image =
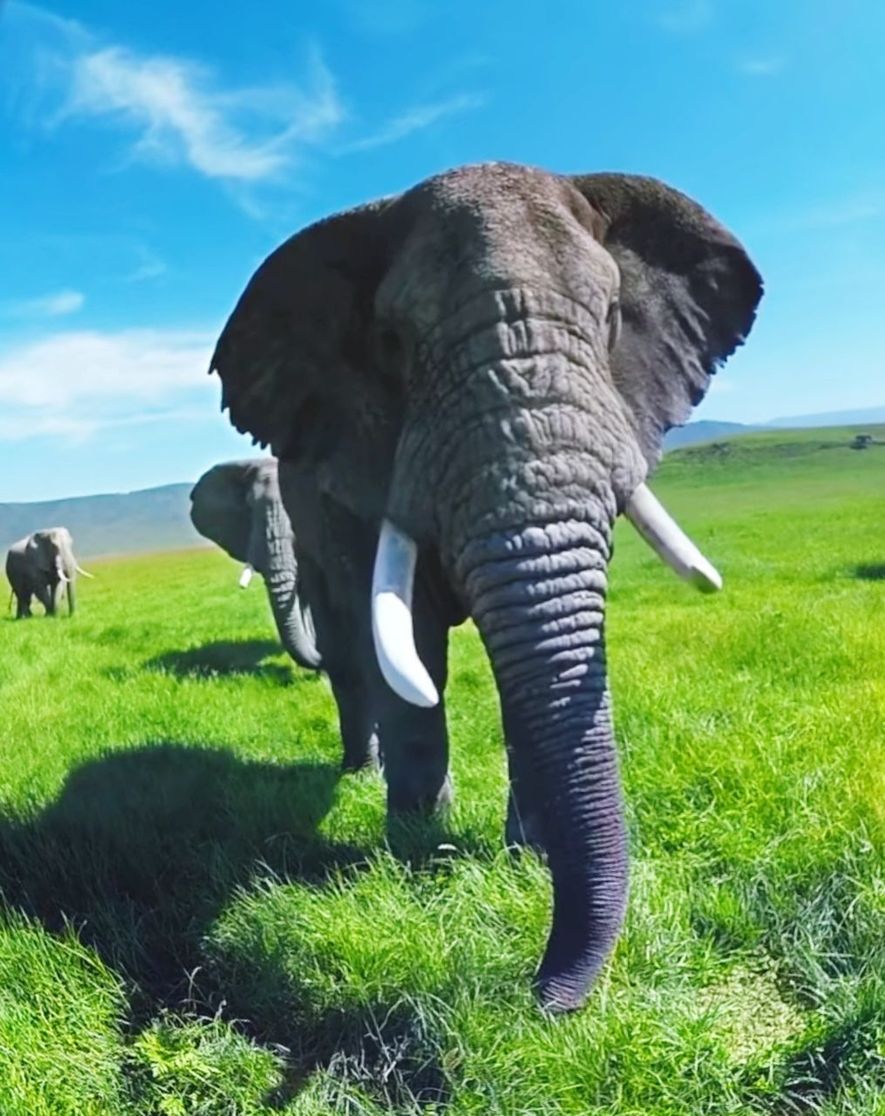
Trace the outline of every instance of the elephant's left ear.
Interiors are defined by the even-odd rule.
[[[366,411],[371,409],[364,397],[372,393],[367,371],[369,335],[375,289],[384,268],[387,251],[385,215],[387,204],[383,200],[322,220],[290,238],[268,257],[253,276],[222,331],[209,368],[218,373],[223,383],[222,408],[228,408],[232,423],[278,456],[295,459],[321,451],[334,442],[342,421],[342,408]]]
[[[712,375],[745,339],[752,326],[762,291],[762,279],[739,241],[690,198],[654,179],[620,174],[573,176],[569,180],[603,218],[602,242],[620,268],[622,330],[612,357],[612,375],[633,414],[641,447],[650,464],[658,460],[665,431],[688,420],[690,411],[705,395]]]

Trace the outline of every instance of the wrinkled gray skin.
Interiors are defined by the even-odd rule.
[[[6,573],[16,600],[16,619],[31,616],[31,599],[36,596],[48,615],[55,615],[63,595],[66,594],[69,616],[75,610],[77,567],[70,533],[64,526],[36,531],[13,544],[9,549],[6,561]],[[68,578],[66,585],[61,576]]]
[[[557,1012],[580,1006],[618,936],[627,896],[627,846],[606,672],[604,610],[613,521],[659,457],[664,432],[687,419],[716,369],[746,337],[761,293],[760,277],[739,243],[696,203],[655,180],[618,174],[560,176],[504,163],[454,169],[404,193],[327,219],[286,241],[255,273],[220,337],[213,360],[233,424],[270,446],[279,459],[281,493],[309,562],[304,572],[310,602],[322,598],[352,631],[351,671],[363,683],[366,707],[378,712],[391,811],[436,806],[449,796],[444,704],[426,710],[404,704],[380,681],[370,634],[370,580],[379,523],[386,515],[421,546],[414,605],[417,648],[441,695],[445,686],[447,630],[469,614],[478,626],[493,668],[502,708],[512,788],[508,833],[544,846],[554,885],[552,929],[536,980],[542,1006]]]

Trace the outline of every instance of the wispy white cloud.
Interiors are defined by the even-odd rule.
[[[167,266],[156,254],[140,245],[136,245],[136,253],[141,261],[130,272],[123,276],[123,282],[138,283],[147,281],[158,277],[167,271]]]
[[[255,182],[274,178],[294,162],[300,145],[316,142],[339,123],[344,115],[331,75],[317,50],[311,56],[306,91],[283,85],[235,90],[218,88],[210,71],[188,60],[161,56],[141,56],[117,46],[76,56],[72,69],[70,90],[58,118],[109,117],[131,127],[138,135],[129,154],[136,159],[186,164],[206,177],[234,181]]]
[[[126,153],[128,159],[186,166],[209,178],[234,183],[252,183],[276,179],[296,165],[305,148],[326,138],[343,121],[344,113],[335,82],[317,47],[309,49],[301,84],[278,82],[248,87],[225,87],[210,68],[186,57],[138,53],[119,44],[105,43],[80,23],[60,19],[38,7],[15,0],[8,7],[15,16],[7,33],[13,39],[8,61],[15,70],[16,106],[30,123],[36,115],[53,127],[88,119],[104,121],[132,134]]]
[[[714,6],[712,0],[675,0],[660,7],[655,18],[658,25],[665,30],[674,34],[691,34],[703,30],[714,21]]]
[[[484,105],[486,96],[471,91],[428,98],[360,136],[351,122],[350,139],[340,140],[349,117],[334,77],[316,44],[308,50],[299,85],[279,81],[251,86],[227,86],[209,66],[182,56],[140,53],[124,45],[103,40],[83,24],[58,17],[22,0],[10,0],[6,8],[15,14],[5,48],[0,48],[0,69],[14,70],[15,109],[22,122],[49,130],[87,123],[103,125],[124,138],[115,165],[125,167],[135,162],[184,167],[219,185],[246,213],[262,221],[278,209],[281,195],[296,189],[308,157],[369,150],[396,143],[445,119]],[[391,26],[426,17],[425,5],[407,0],[391,0],[381,16]],[[145,261],[126,278],[139,281],[161,274],[162,263]],[[379,15],[373,5],[366,17]]]
[[[340,150],[344,153],[368,150],[395,143],[414,133],[424,130],[444,118],[478,108],[485,104],[485,98],[482,94],[468,93],[454,96],[445,100],[412,108],[398,115],[386,123],[377,131],[343,146]]]
[[[40,318],[65,316],[80,310],[85,301],[85,296],[80,291],[66,289],[31,299],[10,301],[0,305],[0,313],[7,317],[26,318]]]
[[[767,55],[769,56],[748,57],[739,59],[736,65],[739,72],[751,77],[762,77],[771,76],[781,72],[786,67],[786,58],[781,55]]]
[[[80,439],[104,428],[152,421],[150,416],[192,407],[204,415],[219,405],[218,385],[205,375],[214,338],[213,331],[132,329],[113,332],[65,331],[0,352],[0,409],[3,413],[0,437],[11,441],[51,433]]]

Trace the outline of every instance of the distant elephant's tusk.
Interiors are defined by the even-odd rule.
[[[95,575],[92,574],[82,568],[78,565],[75,566],[76,571],[87,578],[94,579]]]
[[[440,701],[436,688],[416,650],[411,606],[417,553],[417,544],[385,518],[382,524],[377,547],[372,584],[372,628],[375,650],[383,677],[394,692],[405,701],[421,707],[433,707]]]
[[[252,579],[254,571],[252,566],[250,564],[246,564],[241,573],[238,582],[240,588],[245,589],[248,587]]]
[[[720,575],[670,516],[645,483],[638,486],[630,498],[624,513],[639,533],[665,563],[672,567],[675,572],[703,592],[710,593],[722,588],[722,579]]]
[[[71,581],[60,568],[57,570],[59,578],[62,583],[67,584]]]

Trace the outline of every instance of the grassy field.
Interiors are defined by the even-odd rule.
[[[236,590],[236,567],[217,552],[181,552],[94,564],[75,619],[0,622],[0,1113],[4,1116],[438,1113],[443,1114],[883,1114],[885,1102],[885,445],[855,453],[847,430],[771,433],[670,455],[655,487],[724,573],[725,592],[706,599],[678,583],[623,524],[618,530],[608,615],[612,682],[630,825],[634,874],[626,929],[611,963],[582,1014],[550,1021],[539,1015],[528,986],[546,935],[550,891],[545,870],[531,855],[511,856],[502,847],[505,783],[496,697],[477,638],[467,627],[454,634],[450,713],[457,806],[444,831],[415,831],[395,856],[385,845],[382,786],[376,775],[338,777],[339,747],[327,684],[296,669],[276,649],[264,593]]]

